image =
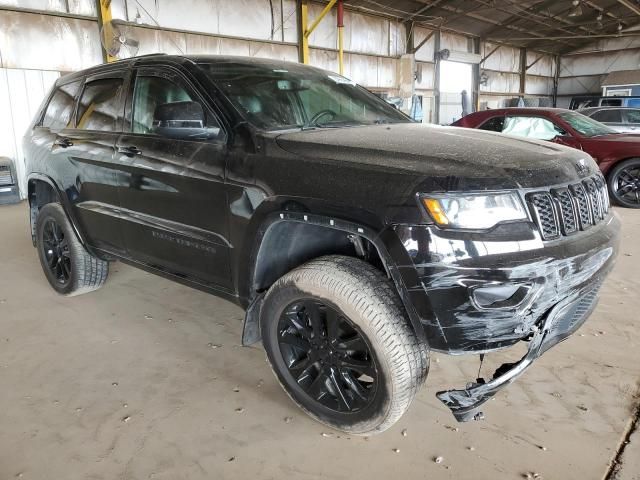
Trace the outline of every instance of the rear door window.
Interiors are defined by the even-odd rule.
[[[627,123],[640,124],[640,110],[628,110],[625,112],[626,116]]]
[[[595,120],[604,123],[622,123],[622,115],[620,110],[613,109],[611,110],[601,110],[596,112],[590,117]]]
[[[69,126],[71,119],[76,95],[82,81],[76,81],[61,86],[56,89],[49,103],[46,108],[42,121],[42,126],[51,130],[61,130]]]
[[[484,122],[479,128],[479,129],[483,130],[499,132],[503,132],[505,117],[503,116],[498,116],[490,119]]]
[[[123,110],[121,99],[121,93],[123,85],[123,78],[106,78],[88,82],[85,86],[78,107],[76,126],[78,129],[104,131],[116,131],[118,118],[122,116]]]

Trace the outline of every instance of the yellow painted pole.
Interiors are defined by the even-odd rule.
[[[344,75],[344,49],[343,44],[344,22],[344,9],[343,0],[339,0],[337,11],[337,19],[338,41],[338,49],[339,71],[340,75]]]
[[[105,45],[106,44],[111,41],[111,31],[110,27],[112,18],[111,5],[111,0],[98,0],[98,5],[99,9],[98,14],[98,25],[100,29],[104,34]],[[111,55],[103,48],[104,53],[103,55],[105,62],[112,62],[118,59]]]
[[[308,19],[308,1],[306,0],[301,1],[301,14],[302,36],[301,40],[302,54],[302,62],[305,64],[309,64],[309,42],[307,33]]]

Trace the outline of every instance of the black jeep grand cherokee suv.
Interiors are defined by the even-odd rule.
[[[528,352],[518,363],[502,365],[490,380],[475,380],[462,389],[439,392],[438,396],[461,421],[482,417],[477,407],[525,370],[537,357],[575,331],[593,310],[599,289],[617,254],[619,221],[610,211],[606,186],[593,160],[585,153],[559,146],[478,131],[414,124],[394,108],[343,77],[311,67],[277,61],[230,57],[153,55],[108,64],[60,78],[25,137],[32,236],[47,279],[58,293],[72,295],[98,289],[106,280],[109,262],[117,259],[231,300],[246,309],[243,344],[262,341],[276,376],[293,400],[316,419],[346,432],[368,434],[388,429],[403,413],[427,376],[430,350],[454,354],[480,354],[526,342]]]

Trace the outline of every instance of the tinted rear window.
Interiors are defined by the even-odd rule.
[[[77,115],[77,128],[86,130],[115,131],[118,117],[122,115],[122,111],[120,99],[120,94],[123,84],[123,80],[119,78],[108,78],[94,81],[86,84],[79,103]]]
[[[81,83],[82,82],[78,81],[59,86],[55,91],[49,103],[46,108],[42,122],[42,126],[54,130],[60,130],[66,128],[69,124],[71,118],[76,94]]]

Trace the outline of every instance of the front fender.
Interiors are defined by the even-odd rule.
[[[284,222],[314,226],[363,238],[370,242],[376,250],[389,277],[393,282],[405,308],[415,332],[421,340],[426,342],[424,330],[420,321],[420,317],[413,304],[407,285],[415,285],[419,280],[411,260],[399,239],[393,230],[389,228],[384,228],[380,231],[365,225],[329,216],[307,213],[287,211],[271,212],[265,217],[255,237],[256,241],[248,265],[245,279],[240,283],[250,290],[247,295],[249,306],[245,320],[243,339],[243,344],[250,344],[260,340],[260,335],[256,325],[259,318],[261,302],[261,294],[254,288],[256,284],[255,277],[261,253],[270,230]]]

